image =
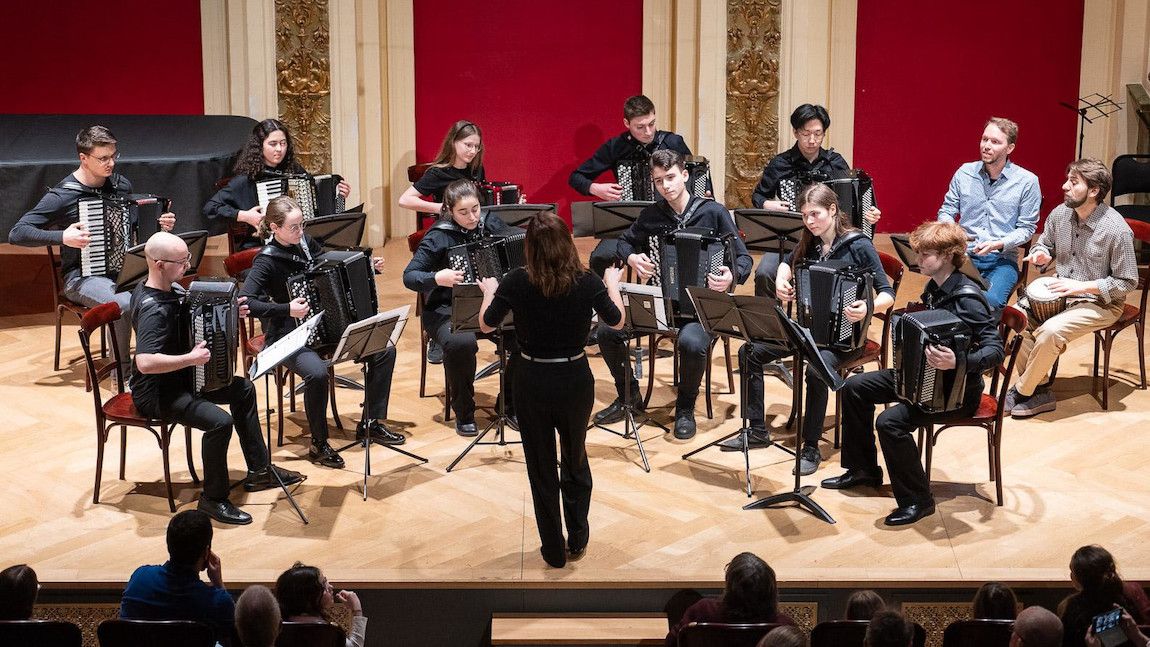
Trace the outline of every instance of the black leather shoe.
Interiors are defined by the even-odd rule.
[[[747,435],[748,446],[748,450],[757,449],[769,446],[771,442],[770,438],[769,431],[765,429],[756,429],[752,428]],[[737,435],[718,444],[721,451],[728,452],[742,451],[743,447],[741,437]]]
[[[866,486],[877,487],[882,484],[882,471],[881,467],[877,467],[872,470],[854,469],[848,470],[842,475],[825,479],[821,483],[822,487],[830,489],[850,489],[855,487]]]
[[[598,344],[598,326],[596,326],[591,329],[586,342],[586,346],[593,346]]]
[[[357,427],[356,436],[356,441],[362,441],[366,433],[365,428],[370,430],[371,441],[387,445],[403,445],[406,441],[406,437],[401,434],[393,432],[384,424],[375,419],[365,425],[362,420]]]
[[[926,517],[933,515],[936,509],[934,502],[923,504],[913,504],[903,507],[897,508],[884,519],[884,524],[888,526],[899,526],[912,524]]]
[[[243,486],[244,490],[248,492],[255,492],[278,487],[279,483],[272,473],[271,469],[265,467],[264,469],[257,471],[249,471]],[[306,477],[297,472],[272,466],[286,487],[304,481]]]
[[[690,439],[694,437],[696,432],[696,425],[693,411],[687,410],[677,410],[676,413],[673,433],[676,439],[685,440]]]
[[[567,561],[566,554],[562,552],[557,556],[553,556],[549,558],[547,554],[541,546],[540,550],[540,554],[548,565],[555,568],[561,568],[565,566]]]
[[[593,417],[594,423],[604,425],[618,423],[624,419],[624,404],[622,398],[616,398],[609,406],[598,412]]]
[[[506,424],[512,429],[516,431],[520,431],[519,422],[516,415],[513,413],[505,414],[507,418]]]
[[[248,514],[240,510],[236,507],[227,499],[217,500],[201,497],[198,503],[197,509],[220,523],[235,525],[246,525],[252,523],[252,517]]]
[[[325,441],[321,444],[314,443],[310,446],[308,456],[310,461],[325,467],[338,469],[342,469],[345,465],[343,458]]]
[[[456,424],[456,432],[459,436],[468,437],[473,437],[479,434],[475,421],[465,423],[461,422],[457,419]]]
[[[575,561],[581,559],[585,554],[587,546],[584,545],[578,548],[568,547],[568,559],[571,561]]]

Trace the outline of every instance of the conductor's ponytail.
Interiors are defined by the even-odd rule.
[[[278,227],[283,225],[284,221],[293,211],[300,210],[299,206],[295,199],[289,196],[285,195],[272,199],[265,208],[263,217],[259,225],[257,233],[260,238],[265,240],[272,235],[270,226],[274,223]]]

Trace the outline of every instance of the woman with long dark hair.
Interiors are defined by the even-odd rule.
[[[1125,609],[1138,625],[1150,622],[1150,603],[1142,587],[1136,582],[1124,582],[1118,573],[1114,557],[1104,548],[1097,545],[1087,545],[1076,550],[1070,561],[1071,580],[1076,592],[1064,599],[1059,606],[1059,613],[1064,627],[1063,646],[1083,646],[1085,636],[1094,616],[1110,611],[1117,605]]]
[[[36,572],[29,566],[24,563],[6,568],[0,572],[0,620],[26,620],[31,619],[40,587]]]
[[[778,588],[775,571],[763,560],[751,552],[744,552],[737,555],[726,565],[724,593],[720,598],[703,598],[687,609],[679,623],[672,627],[666,638],[666,647],[675,647],[679,632],[691,622],[744,623],[776,623],[793,626],[794,620],[778,610]]]
[[[1016,596],[1010,587],[999,582],[989,582],[982,585],[977,591],[972,601],[972,615],[974,619],[1014,620],[1017,616],[1018,612]]]
[[[403,192],[398,201],[399,207],[425,213],[437,214],[442,211],[444,191],[452,183],[459,180],[479,182],[484,180],[482,133],[478,125],[468,120],[459,120],[452,125],[444,138],[439,152],[421,179]],[[434,201],[426,201],[420,196],[431,196]]]
[[[307,622],[335,624],[332,609],[337,601],[348,606],[352,614],[352,627],[346,641],[346,647],[362,647],[364,643],[367,619],[363,614],[363,608],[357,594],[348,590],[335,590],[319,568],[296,562],[293,566],[280,575],[276,582],[275,593],[283,621],[292,622]]]
[[[582,265],[566,223],[551,211],[540,211],[528,222],[525,246],[526,266],[510,271],[501,282],[489,277],[479,283],[485,297],[480,309],[481,331],[490,332],[497,328],[509,312],[513,313],[521,363],[511,386],[514,395],[543,558],[552,567],[563,567],[569,555],[582,556],[589,540],[588,514],[593,483],[585,447],[586,428],[594,401],[594,379],[583,350],[593,311],[604,324],[618,330],[623,325],[622,302],[618,286],[623,269],[609,267],[601,279]],[[559,473],[556,469],[555,432],[559,435]],[[567,532],[566,548],[564,544],[563,522],[565,517]]]

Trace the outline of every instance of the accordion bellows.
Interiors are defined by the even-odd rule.
[[[846,260],[830,260],[817,262],[800,262],[795,266],[796,318],[799,324],[809,329],[818,347],[840,351],[849,351],[859,348],[865,344],[873,307],[873,277],[869,272],[859,271]],[[868,315],[858,322],[851,322],[844,312],[850,304],[860,299],[868,302]]]
[[[374,279],[374,269],[370,257],[362,251],[328,251],[316,258],[311,268],[288,279],[287,285],[290,298],[304,297],[310,306],[309,318],[322,311],[324,315],[323,322],[313,330],[307,345],[315,347],[337,344],[349,325],[377,314],[378,302]]]
[[[193,367],[193,390],[197,395],[227,387],[235,375],[239,327],[238,291],[235,282],[230,281],[192,281],[184,300],[185,328],[191,348],[203,341],[212,356],[206,364]]]
[[[945,413],[963,408],[967,374],[965,359],[972,340],[972,332],[968,325],[951,312],[939,308],[905,313],[892,325],[893,355],[897,394],[900,400],[912,404],[929,413]],[[958,363],[953,370],[937,370],[927,363],[925,350],[927,345],[945,346],[954,351]]]

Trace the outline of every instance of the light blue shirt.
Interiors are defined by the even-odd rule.
[[[998,179],[992,184],[981,160],[964,164],[955,172],[937,216],[938,221],[955,222],[957,215],[959,223],[974,239],[968,246],[968,251],[980,242],[1004,241],[1002,255],[1016,260],[1018,247],[1030,240],[1036,230],[1041,202],[1041,195],[1037,175],[1008,161]]]

